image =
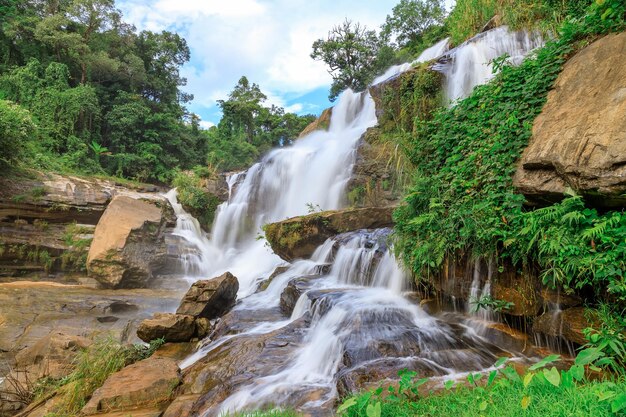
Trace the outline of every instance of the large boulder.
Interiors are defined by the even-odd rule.
[[[165,227],[172,221],[171,214],[171,208],[165,199],[156,202],[136,199],[124,196],[117,196],[111,202],[100,219],[94,233],[94,238],[88,254],[87,265],[89,275],[97,280],[105,288],[143,288],[147,287],[155,272],[163,265],[167,254],[164,239]]]
[[[323,243],[329,238],[342,233],[362,229],[371,229],[388,227],[393,225],[392,214],[394,207],[367,208],[349,209],[314,213],[309,215],[296,217],[279,222],[268,224],[264,227],[265,236],[274,252],[285,260],[289,261],[299,258],[307,258],[311,256],[317,247]]]
[[[239,286],[238,279],[229,272],[227,272],[220,276],[209,280],[203,280],[195,282],[188,291],[184,297],[176,313],[201,318],[213,319],[219,317],[228,311],[235,303]]]
[[[562,198],[569,188],[588,197],[596,206],[619,207],[626,203],[626,103],[626,33],[608,35],[586,47],[567,62],[557,80],[540,115],[534,121],[531,141],[523,154],[514,179],[516,187],[531,200],[554,200]]]
[[[98,413],[127,410],[124,415],[132,415],[131,410],[135,408],[162,406],[163,408],[171,402],[174,389],[180,384],[179,368],[174,360],[157,356],[138,362],[119,371],[110,376],[101,387],[96,390],[88,403],[82,410],[82,415],[92,415]]]
[[[146,342],[157,339],[162,338],[167,342],[187,342],[193,337],[196,332],[194,317],[187,315],[167,313],[155,313],[153,317],[142,321],[137,330],[137,334],[140,339]]]

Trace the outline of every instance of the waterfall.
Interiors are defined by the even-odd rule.
[[[478,35],[458,47],[451,50],[441,58],[434,69],[443,72],[445,79],[445,89],[447,98],[452,102],[469,96],[474,88],[489,81],[494,75],[492,61],[506,54],[510,63],[517,66],[529,52],[543,45],[544,41],[541,35],[536,32],[519,31],[511,32],[507,26],[501,26]]]
[[[202,342],[202,346],[179,365],[192,372],[213,361],[225,360],[235,348],[229,369],[242,367],[232,380],[222,381],[204,394],[195,406],[204,417],[271,405],[291,407],[315,415],[330,415],[340,387],[350,387],[364,370],[383,369],[388,377],[395,377],[400,369],[410,368],[442,380],[458,377],[461,373],[487,370],[501,355],[519,357],[519,352],[508,352],[494,345],[467,323],[467,316],[456,312],[440,317],[430,316],[404,292],[409,289],[407,276],[388,247],[389,229],[355,231],[339,235],[319,246],[310,259],[300,259],[287,264],[272,252],[262,236],[264,224],[308,213],[310,208],[337,209],[346,206],[345,189],[355,164],[357,143],[367,129],[377,124],[373,100],[367,92],[358,94],[348,90],[343,93],[333,111],[328,131],[315,131],[290,146],[273,150],[245,172],[229,177],[229,200],[218,207],[210,239],[205,237],[195,221],[177,204],[175,190],[167,194],[179,218],[174,234],[189,241],[191,249],[186,255],[187,273],[197,278],[209,278],[230,270],[239,280],[238,303],[230,314],[234,319],[220,320],[213,334]],[[446,53],[448,41],[444,40],[423,53],[417,61],[426,61],[444,54],[445,63],[437,65],[446,75],[449,98],[454,99],[467,94],[474,86],[489,80],[491,58],[507,53],[515,60],[541,42],[531,35],[512,34],[502,27]],[[491,262],[486,281],[477,268],[472,293],[476,297],[490,294]],[[261,349],[251,364],[238,355],[237,346],[253,346],[252,350]],[[396,66],[377,79],[396,75],[409,67]],[[489,321],[489,311],[478,319]]]
[[[371,85],[376,85],[409,70],[413,65],[430,61],[444,54],[449,49],[449,38],[445,38],[423,51],[417,59],[411,62],[392,66],[386,70],[383,74],[375,78]]]

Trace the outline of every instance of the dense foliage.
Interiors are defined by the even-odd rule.
[[[286,114],[282,108],[267,109],[259,105],[265,96],[260,93],[251,99],[236,94],[238,86],[229,99],[221,103],[225,118],[218,132],[206,132],[199,128],[199,118],[184,108],[193,97],[180,89],[187,83],[178,70],[190,59],[190,52],[185,40],[175,33],[166,32],[137,31],[133,26],[123,22],[121,13],[115,8],[114,0],[25,0],[2,1],[0,16],[0,115],[2,122],[2,151],[0,161],[3,167],[20,165],[38,169],[97,174],[103,173],[140,180],[168,182],[177,168],[186,169],[207,163],[207,154],[211,153],[210,162],[227,168],[246,166],[267,149],[295,137],[312,118]]]
[[[221,170],[228,170],[245,168],[251,165],[260,155],[273,147],[284,146],[290,144],[308,124],[315,120],[315,116],[311,115],[299,116],[292,113],[285,113],[284,109],[275,105],[265,106],[266,96],[255,83],[251,83],[244,75],[233,89],[226,100],[219,100],[218,104],[222,110],[223,116],[218,125],[202,133],[207,139],[208,163]]]
[[[568,57],[599,34],[625,27],[625,4],[617,1],[596,1],[584,16],[569,20],[562,25],[559,40],[552,41],[518,67],[507,66],[501,58],[494,65],[501,73],[489,84],[476,88],[471,96],[449,109],[442,109],[429,121],[420,121],[412,138],[410,155],[416,171],[413,185],[406,198],[408,204],[396,211],[398,247],[407,265],[419,276],[424,277],[438,270],[446,256],[461,253],[479,257],[500,254],[522,263],[538,266],[546,283],[571,288],[588,288],[612,300],[624,302],[626,293],[626,243],[623,239],[625,228],[622,212],[599,212],[585,207],[581,198],[569,199],[552,207],[525,213],[523,196],[517,194],[511,182],[516,162],[531,135],[532,122],[541,110],[548,92]]]
[[[499,24],[506,24],[514,28],[531,28],[535,27],[547,31],[554,31],[569,16],[582,16],[593,0],[457,0],[455,6],[450,15],[446,20],[446,26],[452,43],[456,45],[475,35],[493,18],[497,19]]]

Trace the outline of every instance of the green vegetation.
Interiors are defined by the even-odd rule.
[[[217,175],[215,171],[201,172],[188,171],[186,172],[177,172],[174,177],[173,182],[173,186],[177,188],[178,200],[189,213],[196,217],[202,226],[207,230],[211,227],[216,210],[220,202],[216,196],[208,192],[206,188],[206,180]]]
[[[587,349],[579,353],[574,365],[567,370],[560,370],[550,364],[560,359],[558,355],[551,355],[531,366],[521,376],[513,366],[502,367],[507,358],[502,358],[495,365],[496,369],[487,374],[468,374],[466,383],[445,381],[443,393],[423,396],[428,378],[416,380],[416,372],[401,371],[398,385],[382,388],[348,398],[338,409],[338,413],[351,417],[446,416],[450,415],[467,416],[550,416],[608,416],[623,415],[626,410],[626,380],[589,381],[586,377],[586,368],[597,369],[596,364],[602,358],[597,349]]]
[[[248,168],[261,154],[273,148],[290,144],[306,126],[315,120],[315,116],[311,115],[301,116],[291,113],[285,113],[283,108],[272,105],[268,107],[263,105],[267,98],[257,84],[251,83],[244,75],[230,93],[227,100],[219,100],[218,103],[222,110],[223,116],[218,125],[202,132],[207,140],[207,162],[221,171]]]
[[[40,170],[131,178],[139,181],[170,182],[176,169],[186,170],[209,161],[222,169],[243,168],[271,147],[288,143],[314,116],[301,117],[274,106],[268,109],[259,105],[265,97],[262,93],[251,99],[236,95],[221,103],[225,118],[218,128],[206,131],[199,128],[199,118],[183,107],[194,97],[180,90],[187,82],[180,75],[180,67],[190,60],[190,52],[185,40],[175,33],[167,32],[136,31],[133,26],[123,22],[121,12],[115,8],[114,0],[23,1],[9,0],[2,3],[0,16],[0,164],[3,174],[8,174],[8,168],[17,169],[32,168]]]
[[[158,348],[164,344],[164,339],[158,339],[151,341],[149,345],[137,345],[123,346],[111,337],[103,337],[95,340],[93,344],[86,349],[80,352],[76,358],[73,372],[61,380],[41,380],[34,393],[34,399],[46,398],[54,392],[59,400],[55,403],[55,407],[52,413],[47,414],[48,417],[66,417],[78,415],[96,389],[102,386],[110,375],[133,363],[147,358],[153,354]]]
[[[609,299],[624,303],[625,281],[624,220],[621,212],[600,213],[586,207],[580,198],[569,199],[551,207],[525,213],[523,196],[517,194],[512,182],[515,165],[531,134],[532,123],[546,101],[546,96],[566,60],[598,34],[626,27],[625,6],[621,1],[599,1],[590,6],[585,16],[569,20],[562,25],[559,39],[551,42],[517,67],[506,66],[501,58],[494,65],[500,72],[493,82],[475,89],[472,95],[452,108],[438,110],[431,120],[419,122],[411,139],[409,154],[416,171],[413,185],[406,198],[407,204],[396,212],[398,248],[408,266],[421,278],[438,271],[446,256],[465,252],[475,258],[496,255],[539,267],[545,283],[571,288],[593,288],[599,297],[609,291]]]

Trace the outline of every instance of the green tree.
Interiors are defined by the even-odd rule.
[[[267,99],[266,95],[262,93],[258,85],[254,83],[250,84],[249,80],[243,75],[229,95],[227,100],[218,100],[217,102],[223,113],[223,116],[220,122],[220,129],[228,131],[231,135],[235,135],[239,132],[243,132],[248,143],[253,143],[256,121],[260,114],[262,109],[262,103]]]
[[[380,49],[380,42],[375,30],[369,30],[364,26],[346,19],[342,24],[334,26],[328,34],[327,39],[318,39],[312,44],[313,51],[310,56],[314,59],[323,61],[328,65],[330,74],[333,78],[329,99],[333,102],[342,90],[349,88],[356,91],[363,91],[376,74],[378,53]]]
[[[442,0],[401,0],[392,10],[392,14],[387,16],[385,24],[382,27],[382,32],[384,36],[394,35],[400,47],[405,47],[419,42],[429,28],[443,24],[445,13],[445,9]]]
[[[0,100],[0,166],[5,166],[12,165],[21,159],[24,153],[27,144],[31,139],[35,126],[28,111],[15,103],[5,100]]]

